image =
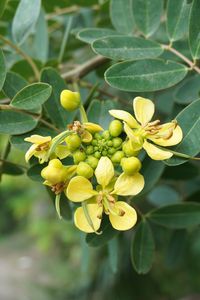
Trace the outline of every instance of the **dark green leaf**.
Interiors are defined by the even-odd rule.
[[[65,129],[67,124],[71,123],[73,120],[76,113],[77,112],[68,112],[61,106],[60,101],[60,94],[63,90],[67,88],[65,83],[64,81],[57,72],[52,68],[44,68],[42,72],[41,77],[41,81],[45,82],[51,85],[52,87],[52,92],[51,96],[48,100],[44,105],[44,107],[47,113],[54,124],[61,129]]]
[[[28,0],[21,0],[18,6],[13,20],[12,27],[12,32],[14,39],[17,43],[23,43],[32,31],[36,23],[39,16],[40,10],[41,0],[36,0],[32,1]]]
[[[110,15],[112,23],[115,28],[118,32],[128,34],[128,33],[132,33],[134,29],[134,21],[132,9],[132,0],[111,0],[110,5]]]
[[[155,32],[159,25],[161,20],[161,16],[163,7],[163,1],[161,0],[133,0],[133,12],[136,24],[138,28],[145,36],[149,36],[153,34]]]
[[[184,81],[183,83],[174,95],[175,99],[176,102],[185,105],[190,103],[200,98],[200,75],[195,75],[197,76],[193,76]]]
[[[26,132],[30,131],[36,127],[37,125],[38,120],[27,114],[26,114],[19,112],[8,110],[2,110],[4,111],[0,111],[0,133],[7,134],[22,134]]]
[[[147,195],[149,202],[157,207],[173,204],[180,202],[180,196],[176,190],[168,185],[160,185],[156,187]]]
[[[186,154],[192,156],[194,156],[198,154],[200,150],[200,134],[199,136],[200,128],[200,100],[198,100],[193,102],[180,112],[176,118],[183,132],[183,138],[181,142],[181,143],[174,147],[173,148],[174,151]],[[176,156],[174,156],[168,160],[164,161],[169,165],[178,165],[183,163],[187,160]]]
[[[151,268],[153,263],[155,247],[154,241],[151,229],[149,225],[146,221],[141,221],[139,225],[137,226],[131,248],[131,257],[133,266],[136,271],[140,274],[146,274]]]
[[[3,14],[8,0],[1,0],[0,3],[0,18]]]
[[[173,180],[189,180],[198,176],[199,174],[198,169],[199,168],[189,162],[181,165],[175,166],[173,168],[169,167],[166,167],[164,173],[163,172],[163,177],[164,179]]]
[[[148,216],[149,220],[165,227],[175,229],[182,229],[193,226],[197,226],[200,225],[200,204],[189,202],[191,203],[176,204],[163,207],[160,208],[150,212],[147,216]]]
[[[28,83],[23,77],[18,74],[14,72],[9,72],[11,71],[7,72],[6,79],[4,83],[3,90],[3,91],[8,98],[12,99],[16,94],[19,91],[27,85]]]
[[[186,32],[188,27],[189,14],[190,8],[190,4],[187,3],[187,0],[176,0],[176,4],[175,5],[174,0],[170,0],[168,1],[167,12],[167,27],[168,35],[170,39],[171,42],[181,39]]]
[[[52,90],[51,86],[49,84],[41,83],[34,83],[25,87],[16,94],[11,103],[11,105],[20,108],[27,110],[31,110],[39,107],[50,97]]]
[[[163,50],[159,44],[155,42],[141,38],[137,37],[125,36],[111,36],[113,37],[108,37],[101,39],[96,40],[92,45],[94,51],[97,53],[114,60],[136,60],[140,59],[153,58],[157,57],[162,54]]]
[[[24,172],[24,170],[20,167],[15,164],[14,164],[10,162],[3,162],[2,164],[2,168],[1,170],[3,174],[8,174],[13,176],[22,175]]]
[[[42,182],[45,180],[41,177],[41,173],[42,169],[48,164],[37,164],[39,165],[35,165],[31,166],[27,172],[28,177],[30,177],[33,181]]]
[[[4,83],[6,76],[6,68],[4,56],[2,51],[0,48],[0,90],[1,90],[4,84]]]
[[[110,29],[104,28],[86,28],[80,31],[79,31],[76,37],[80,40],[87,43],[91,44],[93,42],[97,39],[109,36],[118,35],[120,34],[115,31]]]
[[[188,69],[183,65],[178,63],[172,62],[165,62],[161,60],[155,59],[150,59],[148,60],[143,60],[134,62],[130,61],[119,63],[112,66],[105,72],[105,78],[108,83],[113,87],[126,91],[145,92],[152,91],[156,91],[168,88],[176,84],[182,80],[186,76]]]
[[[192,55],[194,59],[196,59],[200,58],[200,39],[199,35],[200,31],[200,21],[199,23],[200,15],[200,0],[193,0],[190,16],[189,27],[189,41],[191,52]]]

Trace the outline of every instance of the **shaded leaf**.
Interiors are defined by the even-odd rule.
[[[178,103],[186,105],[198,99],[200,99],[200,75],[195,75],[197,76],[193,76],[184,81],[183,83],[174,95],[175,101]]]
[[[28,82],[20,75],[14,72],[9,72],[11,71],[7,72],[6,77],[3,88],[3,91],[8,98],[12,99],[18,91],[19,91],[27,85],[28,85]]]
[[[165,184],[155,187],[148,195],[148,201],[152,204],[158,207],[173,204],[180,202],[180,196],[176,190],[168,185],[163,185]]]
[[[76,37],[80,40],[87,43],[91,44],[93,42],[97,39],[109,36],[118,35],[120,34],[111,29],[103,28],[85,28],[78,32],[77,36]]]
[[[200,21],[199,23],[200,15],[200,0],[193,0],[192,6],[191,9],[189,24],[189,41],[191,53],[194,59],[196,59],[200,58],[200,39],[199,35],[200,29]]]
[[[163,178],[170,180],[189,180],[198,176],[199,175],[198,168],[198,167],[189,162],[186,163],[181,165],[175,166],[173,168],[169,167],[166,167],[164,172],[163,174]]]
[[[45,180],[41,177],[41,173],[42,169],[48,164],[44,163],[46,164],[40,164],[34,165],[29,168],[27,172],[28,177],[32,179],[33,181],[42,182]]]
[[[0,90],[1,90],[4,84],[6,76],[6,68],[4,56],[2,51],[0,48]]]
[[[0,3],[0,18],[3,14],[8,0],[1,0]]]
[[[2,173],[4,174],[8,174],[13,176],[22,175],[24,172],[24,170],[20,167],[13,163],[9,162],[5,161],[7,162],[3,162],[2,165],[2,167],[0,167]]]

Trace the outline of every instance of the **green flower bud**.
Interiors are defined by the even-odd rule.
[[[122,143],[122,139],[118,137],[116,137],[112,139],[113,145],[114,148],[118,148]]]
[[[77,134],[73,134],[69,136],[65,139],[65,140],[70,151],[74,151],[78,148],[79,148],[81,144],[81,140],[79,136]]]
[[[102,133],[102,137],[106,140],[109,140],[111,137],[109,131],[110,130],[106,130]]]
[[[64,108],[68,111],[73,111],[79,108],[81,102],[80,95],[78,92],[73,92],[69,90],[63,90],[61,93],[60,98],[60,102],[63,108]]]
[[[113,143],[110,139],[107,143],[107,144],[109,147],[113,146]]]
[[[86,150],[86,154],[90,155],[91,154],[94,152],[94,149],[92,145],[88,145],[90,146],[87,146]]]
[[[96,157],[92,156],[88,156],[87,160],[86,161],[93,169],[97,169],[96,168],[98,164],[98,160],[99,161]]]
[[[98,140],[94,139],[92,141],[92,145],[95,146],[96,146],[98,142],[96,141]]]
[[[122,121],[116,120],[114,120],[110,123],[109,127],[109,131],[111,135],[111,136],[115,137],[119,136],[122,132],[123,128],[123,126],[121,122]]]
[[[94,149],[94,151],[98,151],[99,147],[97,146],[95,146]]]
[[[107,155],[107,151],[105,150],[103,150],[102,153],[103,156],[106,156]]]
[[[95,133],[94,135],[95,139],[99,140],[103,138],[102,137],[99,133]]]
[[[117,151],[112,155],[111,160],[113,163],[120,163],[121,160],[124,156],[124,152],[122,151]]]
[[[77,151],[73,153],[73,155],[74,163],[77,164],[80,162],[85,160],[86,159],[86,155],[85,152],[81,151],[82,150],[77,150]]]
[[[128,175],[133,175],[138,172],[141,168],[141,163],[139,159],[135,157],[129,157],[127,158],[123,158],[121,161],[121,165],[124,172],[125,173]]]
[[[138,149],[136,152],[134,149],[132,145],[130,140],[128,141],[123,143],[122,149],[126,156],[137,156],[139,152]]]
[[[113,147],[108,149],[108,153],[111,155],[115,153],[116,151],[117,150]]]
[[[80,162],[77,167],[77,170],[76,171],[79,176],[82,176],[87,178],[91,178],[93,175],[93,170],[90,165],[85,162]]]
[[[99,159],[101,157],[101,153],[98,151],[97,150],[94,154],[94,158],[95,157]]]

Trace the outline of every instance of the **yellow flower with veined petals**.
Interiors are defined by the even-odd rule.
[[[127,230],[133,227],[137,220],[137,215],[135,209],[123,201],[117,201],[117,195],[125,196],[132,195],[136,195],[144,188],[144,179],[142,175],[138,173],[131,176],[122,173],[116,180],[114,176],[114,168],[111,160],[107,157],[101,157],[101,158],[95,171],[95,175],[98,183],[97,190],[94,190],[90,181],[82,176],[77,176],[71,179],[68,185],[66,194],[69,200],[76,202],[82,202],[86,201],[87,205],[87,212],[92,222],[92,226],[88,220],[87,213],[85,212],[84,207],[80,207],[75,211],[74,218],[75,225],[81,230],[88,233],[95,232],[100,228],[103,211],[107,214],[113,227],[118,230]]]
[[[33,144],[28,150],[25,155],[25,159],[27,163],[33,155],[39,159],[39,163],[41,164],[49,160],[47,154],[50,147],[51,146],[52,138],[49,136],[44,137],[39,135],[33,135],[31,136],[24,139],[24,140]],[[55,156],[61,159],[62,159],[68,156],[70,152],[69,151],[65,145],[58,145],[55,150]]]
[[[135,118],[129,113],[125,111],[121,110],[110,110],[109,112],[112,116],[116,118],[124,121],[124,129],[127,135],[131,142],[134,149],[137,150],[144,148],[150,157],[155,160],[162,160],[170,158],[173,154],[169,151],[165,150],[162,150],[154,144],[164,147],[167,146],[172,146],[177,144],[181,141],[183,136],[182,131],[180,127],[175,120],[169,123],[161,124],[159,120],[151,121],[154,114],[155,108],[154,104],[151,100],[140,97],[136,97],[133,101],[133,109],[135,114]],[[152,141],[155,144],[149,143],[148,140]]]
[[[90,122],[86,122],[82,124],[78,121],[74,121],[73,124],[68,125],[68,128],[73,131],[80,135],[82,142],[86,143],[90,143],[92,140],[92,134],[97,133],[103,130],[103,128],[99,125],[95,123]]]

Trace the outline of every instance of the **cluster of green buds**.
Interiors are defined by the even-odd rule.
[[[154,112],[154,105],[151,100],[138,97],[135,98],[133,102],[135,117],[123,110],[112,110],[108,112],[116,119],[111,121],[107,129],[103,129],[99,124],[92,123],[88,121],[86,113],[82,104],[80,94],[69,90],[63,90],[60,96],[60,104],[68,111],[80,110],[81,121],[76,120],[71,124],[66,124],[67,129],[53,138],[49,136],[45,137],[34,135],[25,139],[32,144],[25,157],[27,161],[33,156],[37,157],[40,163],[48,162],[48,165],[42,170],[41,175],[44,179],[44,184],[51,188],[56,196],[55,206],[60,218],[60,197],[63,192],[69,201],[81,203],[81,206],[77,208],[74,214],[74,223],[81,230],[88,233],[94,232],[98,234],[103,216],[107,215],[113,227],[118,230],[127,230],[134,226],[137,220],[137,215],[135,209],[124,201],[119,201],[118,196],[134,196],[141,192],[144,186],[144,179],[140,172],[142,164],[138,156],[143,148],[152,159],[161,160],[169,158],[174,154],[163,147],[174,145],[180,142],[182,138],[182,132],[176,121],[174,121],[161,125],[159,120],[151,122]],[[67,157],[71,157],[74,162],[70,165],[65,165],[63,160]]]

